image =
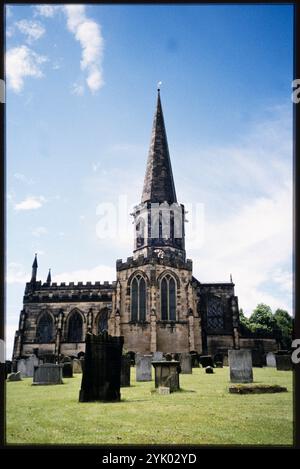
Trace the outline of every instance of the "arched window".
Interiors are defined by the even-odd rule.
[[[75,312],[71,314],[71,316],[69,320],[68,329],[68,342],[82,342],[83,340],[83,322],[81,314],[77,311],[75,311]]]
[[[108,331],[108,310],[109,309],[105,308],[101,311],[100,310],[98,321],[98,334],[105,332],[103,331]]]
[[[144,245],[145,239],[145,222],[143,218],[141,217],[140,217],[137,222],[136,225],[136,244],[137,248],[141,247]]]
[[[161,319],[163,320],[176,321],[176,286],[174,278],[170,275],[166,275],[162,278],[160,290],[161,294]]]
[[[37,327],[37,341],[40,343],[47,343],[52,342],[52,341],[54,337],[54,325],[52,317],[49,313],[45,312],[40,318]]]
[[[136,275],[133,279],[131,283],[131,321],[139,321],[144,322],[146,319],[146,284],[144,278],[140,275]]]

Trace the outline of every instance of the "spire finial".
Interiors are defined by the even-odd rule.
[[[51,268],[49,268],[49,270],[47,278],[47,283],[50,284],[51,282]]]
[[[232,276],[232,274],[230,274],[230,282],[233,283]]]
[[[36,280],[38,266],[37,259],[37,253],[35,253],[35,257],[32,265],[32,273],[31,282],[35,282]]]

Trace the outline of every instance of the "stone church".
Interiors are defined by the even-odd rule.
[[[228,348],[240,348],[238,299],[232,281],[221,283],[203,283],[194,277],[192,260],[186,258],[184,229],[185,219],[185,207],[177,201],[159,89],[141,201],[134,209],[133,217],[135,230],[133,255],[125,261],[116,260],[116,282],[58,283],[51,282],[50,270],[46,282],[37,279],[38,264],[36,256],[33,262],[31,280],[26,284],[22,309],[15,337],[13,359],[16,360],[34,353],[41,357],[51,355],[55,357],[66,355],[74,357],[83,355],[85,348],[85,336],[87,332],[99,333],[105,330],[113,336],[124,336],[124,348],[129,352],[152,353],[156,351],[167,353],[194,352],[205,354],[227,353]]]

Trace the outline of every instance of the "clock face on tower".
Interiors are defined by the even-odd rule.
[[[157,257],[162,258],[164,257],[164,253],[163,250],[159,249],[155,249],[154,252],[159,256]]]

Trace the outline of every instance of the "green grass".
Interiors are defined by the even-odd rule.
[[[32,380],[28,378],[20,382],[7,382],[6,406],[7,410],[7,443],[22,444],[185,444],[255,444],[288,445],[292,444],[292,372],[280,372],[275,369],[261,368],[254,368],[254,381],[263,384],[275,384],[286,386],[289,392],[276,394],[236,395],[228,393],[228,383],[229,368],[216,369],[213,375],[205,374],[204,369],[193,369],[193,375],[180,375],[181,392],[163,396],[151,392],[154,388],[154,382],[135,383],[135,370],[132,368],[132,386],[128,388],[121,388],[122,401],[118,403],[79,403],[78,398],[82,375],[77,375],[73,378],[64,380],[65,385],[51,386],[31,386]]]

